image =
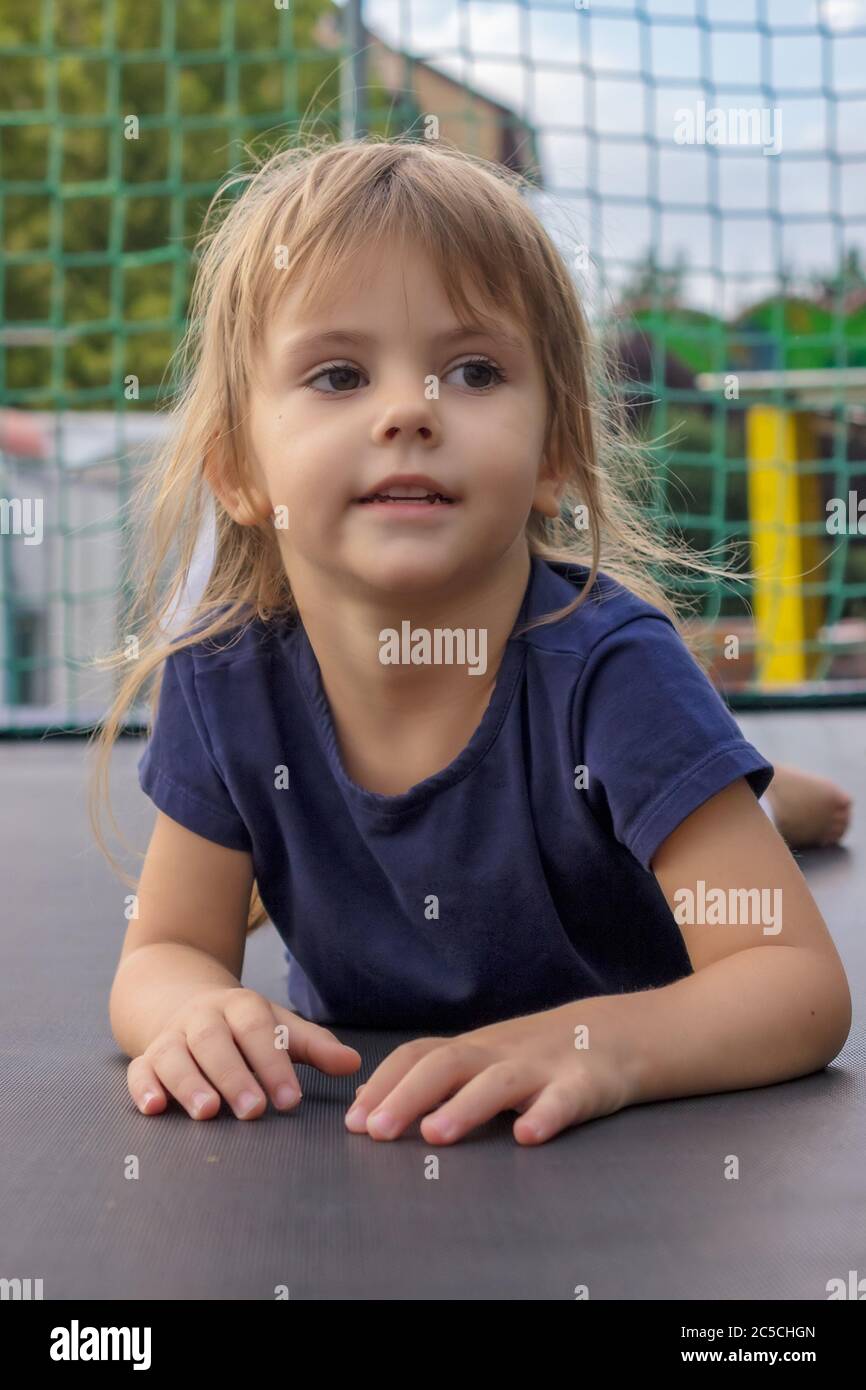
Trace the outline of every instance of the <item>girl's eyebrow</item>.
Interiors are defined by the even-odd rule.
[[[375,335],[337,329],[298,335],[286,339],[282,348],[288,357],[298,355],[318,345],[339,342],[354,343],[363,346],[376,341]],[[470,336],[481,336],[494,341],[500,341],[518,352],[525,351],[525,342],[509,334],[505,329],[497,326],[491,329],[477,324],[465,324],[433,336],[431,341],[435,346],[442,345]]]

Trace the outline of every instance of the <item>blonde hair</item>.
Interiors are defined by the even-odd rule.
[[[520,322],[532,338],[547,383],[548,411],[544,448],[563,484],[559,518],[531,512],[525,529],[530,555],[590,567],[587,582],[573,602],[522,627],[557,622],[584,603],[600,569],[669,616],[701,665],[704,657],[681,623],[668,573],[679,566],[715,580],[737,578],[658,529],[635,490],[652,482],[649,446],[638,443],[625,422],[605,352],[591,335],[566,263],[523,196],[529,181],[509,169],[465,153],[447,142],[373,136],[334,143],[313,135],[254,163],[253,173],[231,175],[214,194],[203,223],[187,331],[176,352],[180,373],[172,435],[147,466],[129,502],[134,516],[145,520],[133,559],[135,595],[124,624],[137,638],[137,660],[121,679],[114,702],[100,728],[87,808],[96,840],[124,881],[135,885],[107,849],[99,827],[98,806],[108,795],[108,758],[124,717],[145,681],[155,672],[149,720],[156,718],[164,662],[170,653],[238,626],[239,619],[283,620],[297,613],[271,520],[239,525],[211,492],[204,463],[216,435],[228,484],[247,497],[244,428],[249,389],[263,328],[286,284],[302,288],[304,307],[352,271],[353,256],[393,235],[412,239],[428,253],[457,315],[484,319],[478,298]],[[181,636],[167,633],[168,608],[185,586],[209,501],[215,504],[215,553],[209,578]],[[254,882],[247,931],[268,919]],[[104,668],[130,667],[126,649],[96,659]],[[582,531],[566,520],[584,506],[588,525]],[[276,246],[283,248],[284,267],[276,265]],[[473,303],[465,293],[465,283],[477,288]]]

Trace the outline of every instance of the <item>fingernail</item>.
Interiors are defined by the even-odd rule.
[[[149,1103],[157,1098],[157,1093],[148,1090],[142,1097],[141,1105],[143,1109],[146,1109]]]
[[[395,1118],[387,1112],[379,1111],[369,1117],[367,1123],[368,1130],[372,1129],[374,1134],[382,1138],[391,1138],[398,1128]]]
[[[457,1126],[455,1121],[451,1120],[444,1120],[437,1123],[435,1127],[436,1133],[441,1140],[446,1141],[454,1137],[457,1131]]]
[[[278,1107],[288,1107],[292,1105],[300,1099],[300,1093],[288,1083],[277,1088],[276,1099]]]
[[[367,1113],[364,1107],[360,1105],[353,1105],[346,1114],[345,1121],[348,1127],[357,1127],[362,1129],[366,1129],[366,1117]]]
[[[193,1094],[192,1099],[192,1103],[193,1109],[196,1115],[200,1112],[209,1101],[210,1097],[208,1093],[199,1091]]]
[[[243,1118],[255,1108],[259,1104],[259,1099],[253,1092],[246,1091],[241,1093],[238,1098],[236,1110],[238,1117]]]

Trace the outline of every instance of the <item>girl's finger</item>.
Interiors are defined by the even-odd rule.
[[[515,1108],[526,1099],[539,1093],[539,1077],[528,1068],[512,1061],[501,1061],[490,1066],[472,1078],[448,1101],[432,1114],[426,1115],[422,1121],[422,1133],[428,1141],[448,1143],[457,1141],[474,1128],[490,1120],[503,1111]]]
[[[371,1110],[382,1101],[414,1066],[431,1052],[452,1040],[448,1038],[436,1036],[420,1038],[401,1045],[394,1049],[374,1071],[364,1085],[364,1104],[367,1110]]]
[[[561,1082],[554,1082],[544,1087],[533,1104],[515,1122],[513,1128],[514,1137],[519,1143],[530,1144],[543,1143],[564,1129],[593,1117],[595,1112],[590,1104],[587,1090],[581,1093],[566,1089]]]
[[[158,1079],[194,1119],[212,1118],[220,1109],[221,1099],[218,1090],[196,1065],[190,1053],[184,1036],[179,1033],[162,1035],[148,1051],[148,1059]],[[255,1082],[249,1088],[254,1089]]]
[[[127,1084],[130,1095],[137,1107],[145,1114],[160,1114],[168,1105],[168,1098],[152,1067],[143,1055],[131,1060],[127,1069]]]
[[[287,1048],[281,1047],[271,1003],[256,992],[236,991],[224,1006],[221,1017],[226,1028],[217,1028],[207,1019],[198,1045],[195,1030],[189,1028],[187,1034],[190,1050],[205,1071],[231,1101],[240,1119],[252,1111],[251,1096],[258,1092],[258,1085],[247,1095],[247,1082],[254,1075],[277,1109],[284,1110],[296,1107],[301,1098],[301,1088]],[[238,1071],[238,1059],[244,1060],[250,1069]]]
[[[490,1063],[482,1049],[441,1038],[424,1038],[401,1046],[388,1056],[367,1083],[363,1099],[355,1102],[345,1117],[346,1126],[355,1132],[368,1132],[377,1138],[393,1139],[420,1115],[427,1114],[433,1107],[446,1099],[481,1068]]]
[[[293,1060],[304,1062],[332,1075],[350,1074],[359,1070],[362,1060],[357,1050],[342,1043],[325,1027],[301,1018],[270,1000],[277,1022],[286,1025],[288,1051]]]
[[[270,1010],[260,996],[250,1006],[239,997],[236,1004],[230,999],[224,1014],[218,1010],[203,1016],[187,1029],[186,1042],[189,1053],[220,1094],[226,1098],[238,1119],[257,1119],[267,1107],[267,1094],[273,1086],[274,1104],[283,1109],[299,1100],[301,1089],[286,1053],[276,1052],[273,1047],[272,1019]],[[276,1098],[275,1061],[280,1081],[294,1091],[294,1100]],[[259,1066],[268,1073],[267,1078],[255,1075]]]

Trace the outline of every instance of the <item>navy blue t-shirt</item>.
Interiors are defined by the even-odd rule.
[[[508,639],[488,707],[467,745],[450,765],[396,796],[363,789],[346,775],[315,655],[300,620],[263,623],[256,618],[168,657],[153,731],[138,766],[141,787],[164,813],[205,838],[250,853],[263,904],[288,949],[288,1008],[321,1024],[457,1032],[586,997],[662,986],[692,972],[682,935],[649,864],[660,845],[693,810],[742,775],[760,798],[775,769],[743,735],[727,707],[664,614],[602,573],[576,614]],[[555,564],[535,558],[516,625],[571,603],[589,575],[584,566]]]

